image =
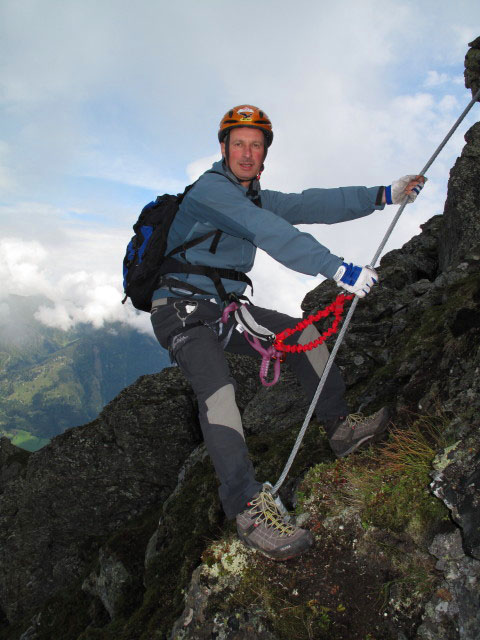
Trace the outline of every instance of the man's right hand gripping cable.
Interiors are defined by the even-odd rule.
[[[371,266],[367,265],[363,267],[344,262],[339,268],[332,279],[337,282],[337,286],[341,287],[350,293],[352,293],[359,297],[363,298],[378,281],[378,274]]]

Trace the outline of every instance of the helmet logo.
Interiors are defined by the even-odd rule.
[[[254,114],[254,110],[248,107],[243,107],[237,111],[238,115],[241,117],[241,121],[244,122],[252,121],[252,114]]]

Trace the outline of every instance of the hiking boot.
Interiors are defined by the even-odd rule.
[[[356,451],[361,447],[369,444],[382,438],[386,431],[389,419],[389,414],[388,409],[384,407],[369,417],[365,417],[360,414],[351,414],[341,421],[335,426],[330,425],[328,429],[330,445],[336,456],[340,458],[348,455]]]
[[[238,537],[246,546],[257,549],[266,556],[275,560],[282,561],[298,556],[309,548],[313,543],[314,539],[312,534],[308,531],[295,526],[286,522],[278,508],[271,493],[264,489],[253,497],[251,501],[246,504],[248,508],[236,517]]]

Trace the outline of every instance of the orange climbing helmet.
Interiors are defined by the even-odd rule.
[[[244,104],[235,107],[229,110],[223,117],[220,123],[218,135],[219,142],[223,142],[230,130],[240,127],[250,127],[260,129],[264,132],[267,148],[271,145],[273,138],[272,124],[266,113],[257,107],[252,105]]]

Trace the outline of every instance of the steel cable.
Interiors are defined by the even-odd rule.
[[[339,348],[341,345],[358,302],[358,297],[355,296],[328,360],[302,425],[291,453],[283,470],[276,484],[273,487],[272,492],[275,496],[283,483],[297,454],[319,398]],[[477,100],[480,99],[480,88],[475,94],[470,102],[464,110],[418,175],[425,175],[453,134]],[[371,261],[371,266],[374,267],[405,207],[408,203],[408,196],[406,196],[387,230],[384,237]]]

